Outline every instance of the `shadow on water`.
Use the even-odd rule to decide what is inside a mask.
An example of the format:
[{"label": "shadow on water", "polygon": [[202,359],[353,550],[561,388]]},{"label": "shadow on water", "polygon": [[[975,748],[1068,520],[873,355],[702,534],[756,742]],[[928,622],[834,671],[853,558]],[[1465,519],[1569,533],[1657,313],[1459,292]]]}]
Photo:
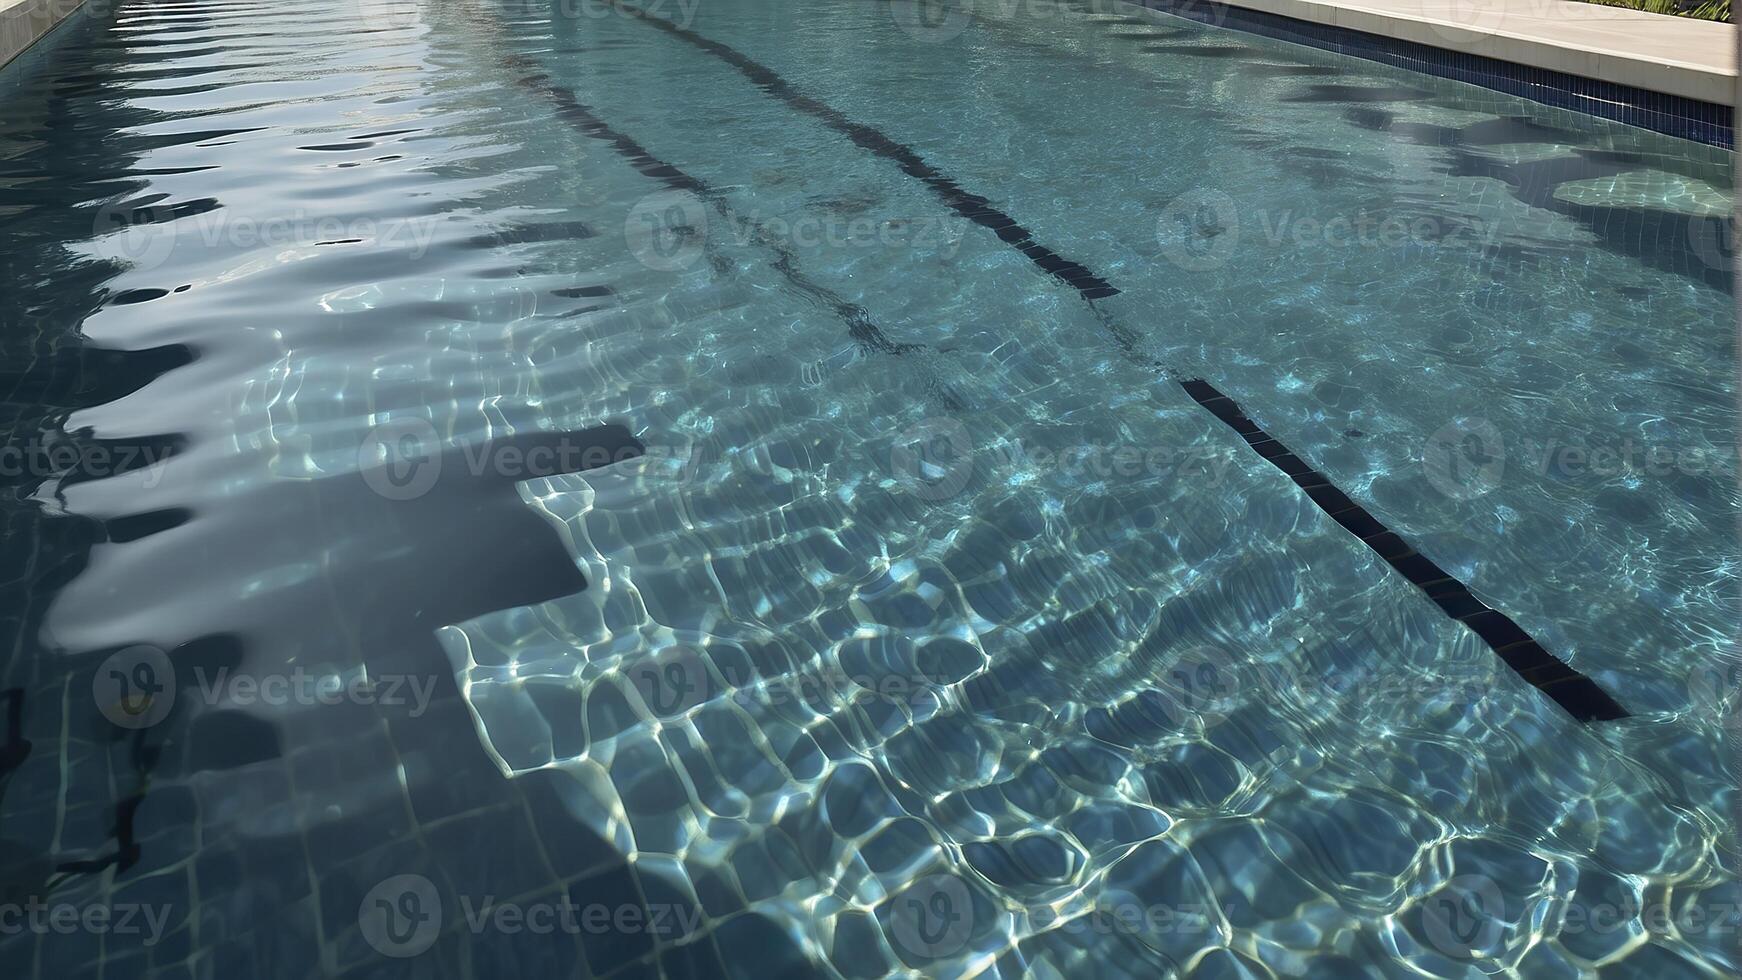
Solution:
[{"label": "shadow on water", "polygon": [[[159,115],[130,103],[116,69],[142,60],[134,46],[111,41],[95,17],[62,30],[56,59],[9,71],[0,153],[0,282],[8,293],[0,328],[0,450],[0,506],[0,901],[53,896],[99,903],[129,896],[178,907],[164,945],[148,952],[90,935],[0,937],[0,976],[36,975],[52,962],[95,965],[114,976],[196,955],[217,976],[373,971],[387,961],[355,946],[362,893],[393,874],[424,873],[444,896],[523,893],[527,849],[539,850],[558,878],[536,883],[585,901],[623,905],[686,901],[571,813],[562,774],[533,774],[510,783],[485,755],[434,630],[445,624],[576,593],[588,585],[553,529],[518,497],[517,481],[602,466],[643,452],[623,426],[513,435],[351,473],[310,480],[273,479],[250,471],[242,489],[203,495],[201,477],[176,480],[186,499],[113,490],[136,468],[121,456],[176,473],[202,444],[191,429],[115,440],[68,424],[75,412],[122,399],[168,412],[145,388],[214,352],[176,343],[129,350],[94,346],[83,326],[98,309],[137,299],[108,286],[126,267],[71,251],[100,232],[101,204],[134,194],[133,220],[171,220],[135,169],[154,138],[140,134]],[[286,674],[308,663],[428,679],[428,704],[325,703],[306,711],[241,710],[199,685],[223,673]],[[91,694],[110,655],[139,644],[159,644],[175,672],[171,712],[148,729],[115,726]],[[559,937],[490,956],[544,964],[580,962],[603,974],[651,953],[653,938],[642,934]],[[429,956],[456,964],[502,937],[465,937],[458,908]],[[718,968],[711,939],[664,952],[667,971]],[[92,497],[136,506],[80,512]],[[72,629],[49,629],[64,614]]]},{"label": "shadow on water", "polygon": [[[0,279],[8,300],[0,310],[0,592],[0,715],[6,742],[0,745],[0,901],[19,901],[78,876],[131,869],[139,857],[131,822],[156,751],[143,732],[98,731],[111,750],[114,792],[99,805],[101,820],[73,829],[40,818],[66,795],[57,758],[67,746],[46,740],[73,662],[44,650],[40,639],[47,611],[62,588],[86,569],[92,549],[108,537],[102,521],[67,511],[57,496],[59,486],[94,476],[90,463],[102,456],[139,458],[148,453],[172,453],[181,441],[173,432],[138,440],[102,440],[66,424],[74,412],[126,396],[193,360],[193,351],[180,344],[125,351],[92,346],[79,327],[105,300],[104,283],[124,270],[113,264],[78,259],[63,244],[89,238],[94,228],[85,202],[125,189],[114,181],[136,157],[115,132],[143,120],[144,114],[96,101],[87,115],[82,101],[99,90],[68,83],[105,57],[86,51],[53,75],[42,66],[39,49],[9,68],[0,91],[8,109],[0,124],[0,220],[9,244],[0,251]],[[44,180],[51,160],[76,158],[106,160],[107,171],[72,180]],[[71,23],[44,45],[67,53],[93,36],[100,24]],[[29,725],[36,713],[50,724]]]},{"label": "shadow on water", "polygon": [[[1496,118],[1460,128],[1399,120],[1392,112],[1370,105],[1351,107],[1344,115],[1352,124],[1419,145],[1446,147],[1450,154],[1448,177],[1486,177],[1501,182],[1516,199],[1532,207],[1565,215],[1588,229],[1603,248],[1647,265],[1730,293],[1734,288],[1732,272],[1733,228],[1727,217],[1686,213],[1651,206],[1642,200],[1625,206],[1585,205],[1556,196],[1557,189],[1568,183],[1614,177],[1634,171],[1658,170],[1727,187],[1729,177],[1670,156],[1576,147],[1584,136],[1524,117]],[[1566,155],[1509,163],[1478,151],[1514,144],[1562,144],[1568,147]]]}]

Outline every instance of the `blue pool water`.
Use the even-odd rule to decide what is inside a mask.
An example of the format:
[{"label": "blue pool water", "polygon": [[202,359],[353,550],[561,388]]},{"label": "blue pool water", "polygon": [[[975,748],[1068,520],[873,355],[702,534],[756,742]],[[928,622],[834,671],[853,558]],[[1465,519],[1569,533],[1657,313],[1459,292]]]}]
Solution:
[{"label": "blue pool water", "polygon": [[[1462,85],[1098,0],[946,6],[836,0],[554,4],[545,0],[181,0],[80,17],[0,76],[6,451],[0,951],[8,976],[1013,975],[1721,977],[1738,971],[1736,784],[1735,431],[1728,153]],[[1183,382],[1197,379],[1444,574],[1413,577],[1334,517]],[[1620,705],[1627,718],[1584,723],[1505,661],[1522,647],[1447,615],[1447,579]],[[116,916],[55,929],[54,908]]]}]

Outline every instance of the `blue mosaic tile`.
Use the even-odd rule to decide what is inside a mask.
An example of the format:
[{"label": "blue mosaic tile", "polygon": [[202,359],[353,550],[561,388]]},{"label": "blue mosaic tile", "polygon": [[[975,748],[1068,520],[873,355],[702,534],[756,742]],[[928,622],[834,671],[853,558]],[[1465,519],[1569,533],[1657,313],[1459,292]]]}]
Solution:
[{"label": "blue mosaic tile", "polygon": [[1727,148],[1734,147],[1732,108],[1727,106],[1501,60],[1268,13],[1198,0],[1133,0],[1145,6],[1187,19],[1265,36],[1476,85],[1557,108],[1578,111],[1684,139]]}]

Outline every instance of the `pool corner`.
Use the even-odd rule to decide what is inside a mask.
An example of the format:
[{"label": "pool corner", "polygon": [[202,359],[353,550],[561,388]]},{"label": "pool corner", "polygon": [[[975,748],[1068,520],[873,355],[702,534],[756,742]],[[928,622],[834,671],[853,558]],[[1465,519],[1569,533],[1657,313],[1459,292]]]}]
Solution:
[{"label": "pool corner", "polygon": [[26,51],[84,5],[84,0],[0,0],[0,68],[4,67]]}]

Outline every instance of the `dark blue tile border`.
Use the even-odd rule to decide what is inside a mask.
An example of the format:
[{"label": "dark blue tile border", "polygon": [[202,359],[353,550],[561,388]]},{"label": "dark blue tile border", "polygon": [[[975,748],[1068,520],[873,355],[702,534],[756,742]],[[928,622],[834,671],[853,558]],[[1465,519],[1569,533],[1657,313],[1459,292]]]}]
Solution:
[{"label": "dark blue tile border", "polygon": [[1134,3],[1194,21],[1240,30],[1424,73],[1473,84],[1554,107],[1581,112],[1677,137],[1728,149],[1734,146],[1732,111],[1731,107],[1422,44],[1203,0],[1129,0]]}]

